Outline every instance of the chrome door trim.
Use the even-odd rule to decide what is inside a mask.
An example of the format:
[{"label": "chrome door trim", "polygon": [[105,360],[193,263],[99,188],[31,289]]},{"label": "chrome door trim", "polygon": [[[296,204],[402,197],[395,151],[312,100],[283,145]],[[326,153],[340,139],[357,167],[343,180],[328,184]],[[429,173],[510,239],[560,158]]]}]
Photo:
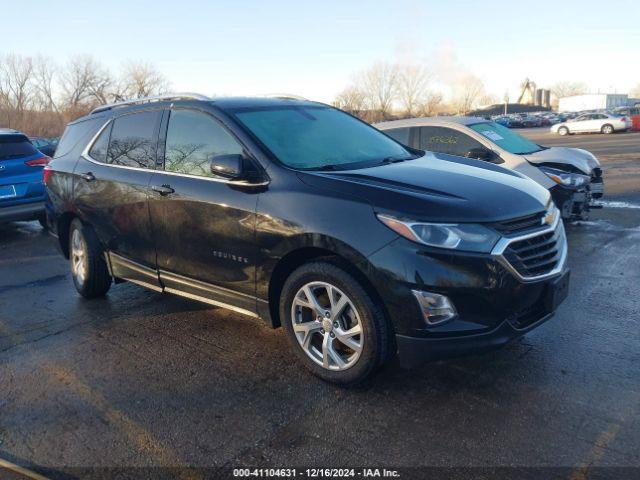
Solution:
[{"label": "chrome door trim", "polygon": [[218,301],[180,290],[175,289],[168,287],[164,287],[164,292],[175,294],[187,298],[230,310],[239,313],[256,318],[260,318],[259,314],[235,306]]},{"label": "chrome door trim", "polygon": [[[153,279],[159,282],[157,270],[147,267],[115,253],[110,251],[105,253],[108,260],[107,265],[112,276],[115,277],[114,273],[114,264],[138,273],[144,277],[148,277],[149,279]],[[121,278],[125,280],[141,285],[158,292],[162,292],[162,287],[136,278]]]}]

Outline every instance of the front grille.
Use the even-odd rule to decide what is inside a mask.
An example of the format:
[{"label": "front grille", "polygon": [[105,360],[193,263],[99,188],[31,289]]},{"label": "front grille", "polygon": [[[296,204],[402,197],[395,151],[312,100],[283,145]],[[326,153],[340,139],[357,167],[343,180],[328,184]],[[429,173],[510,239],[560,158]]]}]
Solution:
[{"label": "front grille", "polygon": [[504,251],[503,256],[516,271],[523,277],[535,277],[547,274],[553,271],[562,259],[566,245],[566,240],[564,236],[564,230],[561,220],[557,225],[555,231],[547,231],[535,236],[528,238],[511,242]]},{"label": "front grille", "polygon": [[504,235],[510,235],[524,233],[534,229],[539,228],[543,225],[542,220],[546,212],[542,211],[531,215],[494,223],[490,225]]}]

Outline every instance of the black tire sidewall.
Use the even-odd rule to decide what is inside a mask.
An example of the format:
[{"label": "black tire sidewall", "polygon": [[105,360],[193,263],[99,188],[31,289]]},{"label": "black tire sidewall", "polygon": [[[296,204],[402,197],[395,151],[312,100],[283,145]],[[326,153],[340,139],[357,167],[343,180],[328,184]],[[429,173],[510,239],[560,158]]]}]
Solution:
[{"label": "black tire sidewall", "polygon": [[[388,345],[387,325],[380,308],[376,306],[370,296],[358,281],[346,271],[330,263],[322,262],[315,262],[301,266],[289,276],[283,288],[279,307],[281,323],[284,327],[291,346],[296,354],[309,370],[317,376],[327,381],[347,386],[359,383],[373,373],[386,357]],[[291,316],[291,306],[295,295],[302,286],[313,281],[326,282],[337,287],[350,298],[358,312],[363,331],[363,349],[360,356],[355,365],[343,371],[332,371],[324,368],[313,361],[304,351],[298,341],[294,332]]]},{"label": "black tire sidewall", "polygon": [[84,282],[80,283],[72,270],[72,280],[77,291],[85,298],[93,298],[102,296],[109,290],[112,280],[107,268],[102,249],[99,242],[92,229],[84,224],[77,218],[72,221],[69,232],[69,252],[70,262],[73,262],[72,251],[72,242],[74,231],[78,230],[85,245],[86,264],[87,272]]}]

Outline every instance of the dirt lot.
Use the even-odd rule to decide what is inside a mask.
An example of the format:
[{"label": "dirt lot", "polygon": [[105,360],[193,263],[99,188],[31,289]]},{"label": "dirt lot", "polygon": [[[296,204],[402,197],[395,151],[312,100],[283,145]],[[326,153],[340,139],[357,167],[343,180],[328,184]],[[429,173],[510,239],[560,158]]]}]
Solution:
[{"label": "dirt lot", "polygon": [[[407,372],[392,365],[362,388],[345,390],[323,383],[302,370],[289,350],[283,332],[271,330],[259,321],[129,284],[116,285],[105,299],[87,302],[74,293],[66,261],[56,253],[53,240],[32,223],[0,225],[0,458],[55,478],[87,478],[122,474],[121,478],[220,478],[215,468],[256,467],[405,467],[401,478],[421,478],[427,465],[435,478],[493,478],[500,474],[529,478],[552,478],[638,478],[640,471],[640,186],[634,176],[640,162],[640,134],[559,138],[540,131],[524,133],[550,146],[559,142],[592,149],[604,162],[608,200],[624,207],[598,210],[591,220],[569,228],[571,294],[551,321],[518,341],[492,353],[428,365]],[[1,469],[0,478],[27,478]],[[116,472],[108,467],[135,467]],[[175,467],[179,470],[162,470],[153,467]]]}]

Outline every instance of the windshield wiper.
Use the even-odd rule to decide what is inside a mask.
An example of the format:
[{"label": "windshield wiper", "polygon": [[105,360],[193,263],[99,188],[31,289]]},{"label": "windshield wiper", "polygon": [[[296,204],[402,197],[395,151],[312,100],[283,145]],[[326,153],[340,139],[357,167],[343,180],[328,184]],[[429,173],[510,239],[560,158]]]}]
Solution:
[{"label": "windshield wiper", "polygon": [[420,157],[414,156],[406,157],[402,157],[388,156],[390,157],[386,157],[379,163],[381,164],[385,164],[398,163],[410,160],[413,160]]},{"label": "windshield wiper", "polygon": [[328,164],[319,166],[314,167],[306,168],[303,170],[312,171],[331,171],[338,170],[338,165],[334,164]]}]

